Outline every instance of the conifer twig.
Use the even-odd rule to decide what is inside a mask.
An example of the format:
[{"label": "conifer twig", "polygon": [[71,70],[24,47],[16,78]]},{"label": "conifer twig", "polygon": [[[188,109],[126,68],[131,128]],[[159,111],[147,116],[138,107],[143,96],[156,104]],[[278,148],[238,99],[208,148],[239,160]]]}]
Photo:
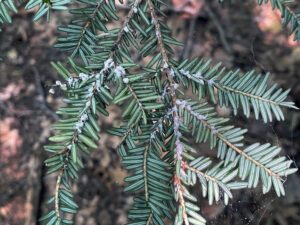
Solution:
[{"label": "conifer twig", "polygon": [[[231,148],[241,155],[248,159],[258,166],[264,168],[270,176],[274,176],[277,178],[281,177],[276,173],[275,173],[263,165],[253,158],[247,154],[242,150],[237,147],[236,146],[221,135],[220,134],[219,132],[215,132],[216,129],[207,122],[206,120],[197,118],[199,120],[203,123],[203,125],[212,131],[214,136],[215,136],[221,140],[225,143]],[[187,111],[192,112],[192,110],[188,107],[184,106],[184,107]]]},{"label": "conifer twig", "polygon": [[131,7],[126,18],[120,31],[118,34],[117,40],[115,42],[114,47],[111,52],[109,58],[113,59],[113,55],[114,55],[122,39],[124,34],[125,34],[125,30],[129,23],[135,12],[135,11],[141,2],[143,0],[136,0],[134,4]]},{"label": "conifer twig", "polygon": [[97,5],[90,17],[87,19],[85,24],[81,32],[80,37],[80,38],[76,47],[74,51],[75,52],[77,52],[78,51],[80,47],[82,42],[83,42],[85,34],[88,28],[91,26],[92,22],[93,21],[96,14],[102,5],[104,1],[99,1],[97,4]]},{"label": "conifer twig", "polygon": [[59,174],[57,180],[55,192],[55,211],[56,215],[59,220],[62,218],[60,218],[59,201],[59,190],[61,183],[62,178],[64,170],[62,167],[59,172]]},{"label": "conifer twig", "polygon": [[[172,101],[171,104],[172,108],[177,106],[176,105],[176,101],[177,99],[176,95],[176,91],[174,87],[175,82],[170,74],[169,63],[169,59],[166,52],[163,41],[161,33],[161,30],[158,18],[156,14],[152,0],[147,0],[152,20],[155,26],[156,35],[161,54],[162,54],[162,70],[167,69],[167,73],[166,73],[169,83],[171,90],[171,97]],[[179,195],[180,205],[183,209],[183,217],[185,224],[185,225],[189,225],[185,204],[185,199],[184,201],[182,186],[180,178],[175,173],[174,177],[174,181],[178,188]],[[179,118],[177,110],[173,110],[173,118]],[[174,128],[174,132],[179,132],[179,128],[180,127]],[[182,164],[182,158],[181,160],[178,156],[177,159],[181,161],[180,163]],[[177,139],[179,140],[178,136]],[[174,123],[175,125],[175,120]]]},{"label": "conifer twig", "polygon": [[191,171],[195,173],[197,173],[206,178],[209,180],[214,181],[212,182],[218,183],[219,181],[211,176],[207,175],[207,174],[196,169],[188,165],[187,162],[184,162],[184,164],[183,168],[186,168]]}]

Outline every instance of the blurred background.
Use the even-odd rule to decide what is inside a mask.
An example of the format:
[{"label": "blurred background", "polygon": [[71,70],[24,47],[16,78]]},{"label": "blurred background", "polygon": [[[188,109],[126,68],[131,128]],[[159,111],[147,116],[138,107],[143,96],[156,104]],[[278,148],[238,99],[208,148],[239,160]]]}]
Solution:
[{"label": "blurred background", "polygon": [[[21,10],[17,15],[13,15],[13,24],[4,26],[0,36],[0,56],[5,59],[0,65],[0,225],[34,225],[45,210],[43,203],[53,193],[56,180],[56,175],[46,176],[43,161],[48,156],[42,149],[52,131],[50,127],[59,119],[55,112],[62,104],[62,93],[58,92],[53,96],[48,94],[51,85],[59,78],[50,65],[51,60],[64,62],[67,55],[52,47],[60,33],[56,29],[57,25],[66,25],[71,18],[67,12],[55,12],[49,24],[42,20],[36,23],[32,23],[34,12]],[[270,5],[258,7],[254,0],[242,1],[234,1],[230,4],[219,5],[217,1],[191,0],[169,0],[170,7],[163,9],[168,16],[167,22],[172,29],[174,37],[186,44],[184,48],[176,48],[177,59],[201,56],[212,58],[213,62],[221,61],[230,69],[239,67],[243,71],[254,69],[258,72],[264,73],[270,71],[272,75],[271,80],[278,83],[284,89],[292,88],[289,98],[300,108],[300,43],[295,43],[288,36],[287,30],[282,29],[280,15],[277,11],[273,12]],[[73,188],[80,210],[74,219],[76,224],[93,225],[120,225],[126,223],[126,214],[132,203],[132,196],[122,191],[125,184],[122,180],[128,175],[122,166],[116,148],[121,139],[107,135],[105,130],[113,125],[120,124],[121,109],[115,106],[110,106],[110,117],[100,119],[102,131],[98,150],[92,152],[91,157],[85,157],[85,169],[81,170],[79,180],[75,183]],[[209,207],[206,200],[201,199],[199,187],[194,189],[195,193],[199,193],[199,203],[203,214],[209,224],[244,225],[300,225],[300,177],[298,173],[290,176],[285,184],[287,197],[278,199],[273,191],[266,195],[261,195],[261,189],[240,191],[235,191],[233,200],[227,208],[221,203]],[[295,110],[284,110],[287,121],[264,124],[252,118],[248,120],[242,115],[232,118],[231,122],[249,130],[246,140],[250,143],[255,141],[267,142],[283,147],[282,154],[286,154],[295,161],[296,167],[300,166],[300,113]],[[204,154],[215,157],[214,151],[207,151],[205,144],[196,147]],[[222,116],[232,116],[230,109],[216,108]],[[125,16],[128,10],[127,6],[119,6],[121,19]],[[120,27],[122,19],[111,26]],[[297,11],[300,12],[300,3]]]}]

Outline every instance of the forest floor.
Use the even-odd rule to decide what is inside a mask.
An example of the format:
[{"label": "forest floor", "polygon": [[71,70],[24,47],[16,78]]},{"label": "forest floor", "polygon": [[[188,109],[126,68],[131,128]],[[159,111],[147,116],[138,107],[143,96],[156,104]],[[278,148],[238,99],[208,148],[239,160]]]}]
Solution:
[{"label": "forest floor", "polygon": [[[0,56],[5,59],[0,65],[0,225],[31,225],[38,224],[37,220],[44,210],[43,203],[54,190],[55,182],[55,175],[46,176],[43,161],[47,156],[42,147],[52,132],[50,126],[56,122],[58,118],[55,112],[62,104],[62,93],[57,93],[53,96],[48,94],[51,85],[59,78],[50,65],[50,61],[64,61],[67,55],[52,47],[60,33],[56,29],[57,25],[67,24],[70,19],[68,14],[61,12],[53,14],[50,24],[42,20],[36,23],[32,23],[33,13],[20,10],[19,14],[13,16],[13,24],[4,26],[0,36]],[[257,7],[255,1],[242,1],[222,6],[215,1],[193,0],[190,8],[181,4],[189,1],[173,0],[173,6],[167,9],[168,21],[176,38],[187,45],[184,49],[176,48],[177,58],[200,57],[210,58],[215,62],[222,61],[229,69],[240,68],[243,72],[254,69],[259,73],[271,72],[271,79],[284,89],[291,88],[290,99],[300,106],[300,45],[287,38],[287,30],[282,29],[279,16],[271,11],[271,6]],[[123,180],[127,175],[121,164],[116,148],[120,139],[109,135],[104,131],[111,126],[120,124],[121,108],[110,106],[111,115],[107,118],[101,117],[102,130],[99,150],[92,152],[91,156],[84,158],[85,168],[81,170],[79,179],[73,187],[80,210],[75,219],[75,224],[90,225],[120,225],[126,223],[126,213],[132,204],[132,197],[122,191],[125,184]],[[300,225],[300,178],[299,173],[289,177],[286,183],[286,197],[277,198],[273,192],[262,196],[261,190],[237,191],[228,208],[221,204],[208,206],[206,201],[202,201],[198,189],[202,214],[209,220],[208,224],[245,225],[259,224],[264,225]],[[300,115],[298,110],[285,111],[286,118],[285,122],[274,122],[266,124],[253,118],[247,119],[242,115],[232,118],[233,123],[249,129],[247,141],[252,142],[256,141],[267,142],[280,146],[284,149],[282,154],[288,154],[300,167]],[[206,145],[200,145],[201,152],[213,156],[215,152],[205,150]],[[231,116],[230,110],[217,108],[223,116]],[[126,15],[126,8],[122,7],[121,14]]]}]

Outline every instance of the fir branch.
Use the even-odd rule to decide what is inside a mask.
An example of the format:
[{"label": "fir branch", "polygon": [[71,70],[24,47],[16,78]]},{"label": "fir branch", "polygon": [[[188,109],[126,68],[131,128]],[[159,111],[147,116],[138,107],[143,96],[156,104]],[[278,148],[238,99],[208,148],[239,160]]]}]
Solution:
[{"label": "fir branch", "polygon": [[139,6],[142,1],[143,0],[135,0],[134,4],[131,7],[128,13],[121,29],[118,34],[117,39],[114,44],[114,49],[113,47],[110,54],[110,58],[113,58],[113,56],[118,48],[119,48],[119,44],[121,43],[123,36],[126,32],[125,31],[126,28],[130,22],[130,21],[134,15],[135,11]]},{"label": "fir branch", "polygon": [[[141,102],[136,93],[133,89],[131,85],[130,84],[126,82],[126,86],[127,86],[130,92],[134,98],[141,111],[144,116],[145,114],[146,113],[144,108]],[[126,78],[124,74],[122,74],[123,82],[124,80],[125,79],[129,79],[127,78]],[[137,123],[136,121],[135,124]],[[146,119],[145,117],[144,119]]]},{"label": "fir branch", "polygon": [[[231,190],[235,189],[239,189],[247,187],[247,182],[232,181],[238,173],[238,171],[235,167],[237,160],[233,162],[226,166],[224,166],[224,162],[222,161],[204,172],[201,172],[208,167],[213,162],[208,158],[201,157],[193,159],[188,165],[188,162],[185,162],[184,167],[188,173],[185,177],[184,182],[188,185],[194,185],[196,181],[196,174],[199,179],[199,182],[201,186],[203,198],[208,196],[209,205],[213,204],[214,198],[217,203],[220,199],[220,193],[221,191],[223,196],[225,205],[227,205],[229,200],[233,197]],[[199,215],[199,222],[205,223],[205,219]]]},{"label": "fir branch", "polygon": [[270,176],[275,176],[276,178],[280,178],[280,176],[269,169],[247,154],[237,147],[232,143],[222,136],[214,126],[210,124],[209,123],[205,118],[205,116],[201,117],[197,116],[197,112],[196,114],[192,109],[191,105],[179,100],[177,103],[178,105],[188,111],[191,115],[195,117],[195,119],[201,121],[202,124],[210,130],[211,130],[212,134],[225,143],[231,148],[241,155],[242,155],[258,166],[262,168],[268,172]]},{"label": "fir branch", "polygon": [[[152,20],[155,25],[155,32],[158,43],[160,50],[161,56],[162,54],[162,59],[163,63],[161,65],[163,72],[166,68],[167,69],[167,73],[166,73],[169,83],[171,91],[170,95],[171,95],[172,102],[171,107],[177,106],[176,105],[176,99],[177,101],[176,94],[176,90],[174,87],[174,86],[176,83],[170,74],[171,72],[169,68],[169,59],[166,52],[161,34],[161,30],[158,18],[156,14],[154,6],[152,0],[147,0],[149,7]],[[174,118],[178,118],[177,110],[174,110],[173,113]]]},{"label": "fir branch", "polygon": [[[60,210],[70,213],[74,213],[77,206],[70,198],[70,194],[64,189],[61,191],[60,187],[62,182],[66,188],[71,189],[67,183],[68,177],[74,178],[77,177],[76,171],[78,170],[76,163],[83,167],[81,160],[78,155],[79,146],[82,151],[88,151],[84,145],[95,148],[96,144],[92,140],[97,140],[99,139],[94,129],[99,129],[95,123],[95,120],[89,112],[90,110],[92,114],[96,114],[96,107],[95,96],[99,91],[103,91],[101,82],[105,73],[107,73],[111,68],[109,63],[99,74],[90,75],[92,76],[82,73],[74,79],[71,75],[67,80],[67,84],[63,84],[59,81],[55,82],[71,94],[74,90],[75,86],[86,85],[83,89],[84,92],[80,94],[80,100],[69,99],[67,102],[72,102],[76,107],[76,116],[72,112],[73,117],[60,120],[61,124],[54,126],[55,129],[61,130],[61,133],[49,138],[52,142],[62,142],[61,145],[53,145],[45,146],[45,149],[51,151],[55,150],[56,154],[55,154],[45,161],[47,166],[52,167],[47,173],[51,173],[59,170],[56,187],[55,196],[55,213],[56,217],[52,217],[51,221],[61,221]],[[58,110],[57,113],[62,114],[71,115],[68,113],[74,111],[70,105],[71,111],[67,110],[63,107]],[[60,208],[61,203],[67,205],[67,207]],[[66,71],[66,69],[61,67],[62,71]],[[62,144],[63,148],[60,150],[59,148]],[[58,65],[54,64],[58,69]],[[102,99],[105,97],[99,97]],[[73,130],[70,133],[69,130]]]},{"label": "fir branch", "polygon": [[86,66],[88,66],[89,62],[88,60],[91,55],[95,53],[96,42],[97,38],[97,30],[106,32],[107,30],[104,22],[108,21],[110,19],[117,20],[118,18],[115,14],[114,10],[110,8],[107,2],[103,0],[83,1],[77,0],[87,5],[88,7],[81,9],[76,9],[68,11],[72,14],[78,15],[82,16],[70,24],[65,27],[58,27],[58,31],[59,30],[66,33],[66,37],[61,37],[57,39],[58,42],[53,46],[56,47],[63,51],[72,51],[71,57],[80,56]]},{"label": "fir branch", "polygon": [[276,89],[276,84],[270,87],[268,85],[269,76],[268,72],[264,77],[260,74],[253,76],[255,71],[250,71],[241,76],[239,74],[239,70],[226,72],[225,67],[221,68],[219,63],[211,67],[211,63],[210,60],[206,61],[195,58],[190,63],[186,60],[174,69],[176,77],[186,86],[188,86],[190,82],[198,92],[199,100],[209,94],[213,103],[218,103],[222,108],[223,104],[227,107],[232,106],[235,116],[238,112],[238,108],[241,106],[245,116],[250,117],[250,103],[254,110],[255,118],[259,119],[260,113],[265,123],[272,121],[273,117],[272,114],[274,114],[277,120],[285,120],[281,108],[282,107],[288,107],[297,109],[292,102],[286,102],[287,95],[290,90],[284,91],[281,89]]},{"label": "fir branch", "polygon": [[[217,80],[211,79],[207,79],[200,74],[190,74],[190,72],[188,71],[182,70],[178,71],[183,75],[189,78],[193,77],[193,79],[198,80],[198,83],[205,83],[208,85],[212,86],[217,89],[220,89],[220,87],[231,92],[235,92],[235,93],[249,97],[255,99],[269,103],[279,106],[280,104],[279,102],[273,101],[267,98],[263,98],[263,97],[236,89],[226,85],[221,82]],[[222,90],[223,89],[219,90],[222,91]]]},{"label": "fir branch", "polygon": [[[230,142],[217,133],[215,136],[222,140],[225,143],[231,148],[251,161],[258,166],[262,168],[268,172],[270,176],[275,176],[276,178],[280,178],[280,176],[276,173],[275,173],[263,165],[253,158],[247,154]],[[204,121],[202,121],[210,130],[214,130],[213,129],[209,124]]]},{"label": "fir branch", "polygon": [[[155,26],[155,33],[158,43],[162,57],[162,72],[167,68],[167,73],[166,73],[169,84],[171,91],[170,95],[172,100],[170,107],[172,107],[173,120],[174,126],[174,135],[176,138],[176,156],[175,164],[180,163],[180,168],[183,164],[182,157],[181,155],[183,146],[181,142],[180,143],[180,138],[181,134],[179,130],[179,122],[180,124],[178,113],[176,106],[176,101],[177,99],[176,94],[176,90],[174,87],[176,83],[175,82],[170,74],[171,72],[169,68],[169,59],[166,52],[161,34],[161,30],[158,18],[156,14],[152,0],[147,0],[153,22]],[[189,221],[188,219],[182,187],[180,175],[181,169],[179,173],[174,175],[174,181],[175,187],[179,195],[180,207],[182,207],[183,218],[185,225],[189,225]]]},{"label": "fir branch", "polygon": [[[76,73],[71,73],[60,63],[52,63],[56,70],[68,82],[64,83],[57,81],[57,85],[66,92],[67,96],[64,100],[69,105],[59,109],[57,113],[67,116],[52,128],[61,132],[49,139],[58,143],[45,146],[45,150],[54,154],[44,162],[49,168],[48,173],[58,172],[55,194],[48,202],[54,202],[54,209],[40,219],[52,224],[57,223],[68,224],[72,221],[62,219],[61,212],[76,213],[78,207],[71,197],[69,179],[77,178],[78,167],[83,167],[79,152],[89,153],[88,147],[97,148],[95,141],[99,140],[97,120],[97,112],[107,115],[106,107],[111,101],[116,104],[126,104],[122,116],[127,125],[110,129],[108,133],[122,137],[118,150],[122,158],[122,164],[133,173],[123,180],[128,183],[124,190],[135,193],[134,204],[128,214],[129,224],[163,224],[166,217],[172,218],[171,210],[176,211],[173,200],[179,201],[174,224],[205,224],[206,220],[197,212],[201,209],[196,205],[197,199],[188,191],[188,187],[194,185],[199,177],[203,197],[208,196],[209,205],[223,197],[226,205],[232,196],[231,190],[248,187],[256,187],[260,176],[264,193],[268,192],[273,185],[278,196],[285,194],[281,178],[298,170],[289,168],[292,162],[284,157],[274,158],[280,153],[280,148],[266,144],[262,145],[256,143],[242,150],[242,141],[247,130],[226,125],[228,119],[215,116],[214,108],[205,106],[207,102],[201,103],[178,99],[178,94],[185,94],[178,88],[182,83],[185,87],[191,84],[194,93],[198,92],[198,99],[202,100],[209,94],[213,102],[220,105],[233,106],[235,115],[240,104],[248,117],[250,113],[249,102],[253,105],[256,118],[261,114],[265,122],[272,119],[272,111],[278,120],[283,119],[283,114],[280,107],[296,108],[292,102],[284,102],[289,91],[275,90],[276,86],[268,87],[268,77],[254,76],[252,71],[240,77],[238,71],[225,73],[225,68],[220,68],[220,63],[212,67],[209,61],[195,59],[179,63],[172,59],[173,50],[170,45],[183,45],[170,36],[171,31],[158,15],[164,15],[160,8],[162,1],[150,0],[145,1],[139,0],[134,1],[120,29],[107,30],[102,20],[117,19],[115,0],[107,1],[98,0],[90,2],[79,0],[91,7],[71,10],[71,12],[83,16],[62,30],[68,33],[68,37],[60,38],[57,46],[64,50],[74,50],[73,55],[78,52],[87,66],[83,68],[78,66],[70,59],[69,63]],[[189,145],[187,137],[188,132],[198,142],[205,142],[209,140],[211,148],[217,147],[220,162],[207,169],[212,162],[209,158],[193,156],[197,151]],[[143,57],[155,54],[146,67],[141,68],[132,61],[130,46],[135,47]],[[285,22],[292,21],[293,31],[297,14],[293,14],[288,6],[285,13]],[[112,97],[108,86],[111,81],[118,87]],[[248,182],[231,181],[238,175],[243,180],[248,178]],[[97,29],[106,33],[97,35]],[[137,69],[142,69],[145,73],[137,73]],[[37,16],[50,11],[45,10]],[[134,73],[130,74],[131,68]]]},{"label": "fir branch", "polygon": [[78,52],[79,49],[84,39],[86,31],[88,30],[86,29],[89,29],[92,24],[92,22],[94,19],[97,12],[98,12],[104,1],[102,0],[100,0],[97,4],[97,5],[91,15],[89,16],[84,25],[80,35],[80,38],[74,51],[73,50],[73,54],[74,52]]},{"label": "fir branch", "polygon": [[[162,54],[163,62],[162,67],[164,67],[165,63],[168,65],[169,65],[169,59],[167,55],[166,50],[164,46],[163,39],[162,40],[161,30],[158,17],[157,17],[154,6],[152,0],[147,0],[149,6],[150,12],[152,18],[152,22],[153,22],[155,26],[155,30],[156,32],[155,34],[157,39],[161,54]],[[172,83],[171,81],[170,83]]]},{"label": "fir branch", "polygon": [[[242,150],[237,146],[242,146],[236,142],[243,139],[242,135],[245,131],[238,129],[233,129],[230,127],[226,127],[222,124],[227,120],[213,118],[209,114],[206,116],[202,115],[197,112],[193,111],[193,107],[197,107],[198,111],[208,111],[210,110],[200,108],[194,105],[194,103],[190,104],[186,101],[177,100],[177,104],[179,105],[180,115],[183,119],[186,125],[192,125],[192,131],[194,131],[198,125],[196,121],[200,121],[199,129],[197,135],[201,132],[201,140],[206,141],[210,135],[210,141],[211,147],[215,147],[218,139],[218,157],[221,152],[225,151],[223,143],[228,146],[226,155],[225,166],[228,165],[229,156],[236,166],[239,161],[239,175],[242,180],[246,179],[248,176],[248,188],[256,187],[260,176],[263,183],[263,193],[270,191],[273,183],[277,196],[285,195],[285,194],[282,182],[282,177],[294,172],[298,170],[289,168],[292,162],[284,157],[273,158],[278,155],[281,149],[275,146],[271,147],[269,143],[262,145],[256,143]],[[237,157],[231,153],[233,150],[238,153]]]},{"label": "fir branch", "polygon": [[[279,106],[280,104],[279,102],[273,101],[269,99],[265,98],[252,94],[238,90],[227,86],[222,84],[220,84],[221,87],[229,91],[234,92],[238,94],[239,94],[255,99],[266,102],[272,104]],[[216,87],[215,83],[214,86]],[[207,83],[207,80],[206,81]]]}]

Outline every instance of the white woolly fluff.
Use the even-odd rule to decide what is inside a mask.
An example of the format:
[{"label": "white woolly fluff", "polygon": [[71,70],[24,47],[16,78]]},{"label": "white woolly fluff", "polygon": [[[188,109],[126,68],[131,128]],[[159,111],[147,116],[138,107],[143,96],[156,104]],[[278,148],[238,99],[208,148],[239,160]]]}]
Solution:
[{"label": "white woolly fluff", "polygon": [[162,132],[163,128],[162,121],[160,119],[158,127],[160,132]]},{"label": "white woolly fluff", "polygon": [[168,93],[170,89],[170,87],[166,87],[168,88],[164,88],[162,95],[162,98],[166,98],[165,97]]},{"label": "white woolly fluff", "polygon": [[169,76],[170,75],[172,77],[176,76],[175,75],[175,73],[173,69],[171,69],[170,72]]},{"label": "white woolly fluff", "polygon": [[[180,125],[180,120],[178,116],[178,115],[174,116],[173,118],[174,124],[174,134],[176,137],[175,146],[176,144],[176,156],[179,161],[182,161],[182,155],[184,148],[183,144],[181,143],[180,139],[182,136],[181,132],[179,131]],[[177,106],[174,106],[171,111],[168,111],[168,115],[170,113],[177,112],[177,114],[178,114],[178,111]],[[178,100],[176,100],[176,104],[181,104],[182,101]]]},{"label": "white woolly fluff", "polygon": [[170,109],[169,109],[167,113],[167,117],[168,117],[173,114],[174,110],[173,112],[173,108],[172,108]]},{"label": "white woolly fluff", "polygon": [[88,93],[89,92],[87,96],[87,98],[89,98],[93,96],[94,92],[94,87],[93,87],[96,83],[97,82],[93,82],[92,86],[88,89]]},{"label": "white woolly fluff", "polygon": [[[92,93],[94,89],[92,88],[94,87],[91,87],[88,89],[89,93]],[[94,86],[94,83],[93,84]]]},{"label": "white woolly fluff", "polygon": [[202,114],[195,113],[195,117],[196,115],[197,119],[202,120],[206,120],[206,116],[200,115]]},{"label": "white woolly fluff", "polygon": [[85,113],[81,116],[80,120],[81,118],[81,121],[85,121],[89,118],[88,117],[87,113]]},{"label": "white woolly fluff", "polygon": [[97,73],[95,76],[96,79],[99,80],[101,75],[100,73]]},{"label": "white woolly fluff", "polygon": [[201,72],[197,72],[197,73],[193,75],[197,78],[203,79],[201,78],[203,78]]},{"label": "white woolly fluff", "polygon": [[183,69],[182,69],[178,71],[180,72],[180,73],[185,76],[189,78],[195,77],[196,78],[199,80],[199,84],[200,82],[203,86],[204,84],[204,80],[203,82],[204,77],[203,79],[201,72],[197,72],[196,74],[191,74],[190,71],[186,71]]},{"label": "white woolly fluff", "polygon": [[179,72],[183,75],[189,78],[191,78],[192,75],[191,75],[189,71],[185,71],[184,69],[181,69]]},{"label": "white woolly fluff", "polygon": [[[67,85],[60,82],[62,81],[56,81],[55,85],[58,86],[62,87],[63,88],[67,87],[65,86]],[[71,80],[70,81],[71,83]]]},{"label": "white woolly fluff", "polygon": [[207,117],[198,113],[193,111],[191,105],[189,105],[187,101],[176,100],[176,104],[180,106],[178,107],[185,108],[187,110],[194,116],[198,119],[201,120],[206,120]]},{"label": "white woolly fluff", "polygon": [[[75,85],[78,81],[78,79],[77,78],[69,77],[67,83],[68,81],[68,85],[71,87]],[[64,85],[60,85],[61,87]]]},{"label": "white woolly fluff", "polygon": [[159,37],[161,36],[161,34],[159,30],[156,30],[156,36]]},{"label": "white woolly fluff", "polygon": [[208,79],[208,85],[213,86],[215,83],[214,79],[210,79],[209,81]]},{"label": "white woolly fluff", "polygon": [[108,69],[112,69],[110,68],[114,67],[114,63],[113,59],[109,58],[111,59],[106,60],[104,63],[104,69],[102,70],[107,71]]},{"label": "white woolly fluff", "polygon": [[84,113],[80,118],[80,120],[75,124],[75,128],[79,134],[80,133],[82,132],[83,125],[84,127],[85,122],[88,118],[88,117],[87,113]]},{"label": "white woolly fluff", "polygon": [[187,105],[188,104],[187,101],[183,100],[183,101],[177,99],[176,102],[176,104],[180,106],[180,108],[185,108]]},{"label": "white woolly fluff", "polygon": [[55,94],[55,91],[52,87],[49,91],[50,94]]},{"label": "white woolly fluff", "polygon": [[81,74],[80,72],[79,77],[82,81],[85,81],[89,79],[89,75],[82,73]]},{"label": "white woolly fluff", "polygon": [[125,25],[124,30],[127,34],[129,31],[128,27],[126,26]]},{"label": "white woolly fluff", "polygon": [[73,86],[74,80],[72,77],[69,77],[68,80],[68,84],[69,86]]},{"label": "white woolly fluff", "polygon": [[164,60],[164,63],[162,68],[161,71],[163,71],[169,67],[168,63]]},{"label": "white woolly fluff", "polygon": [[156,131],[153,131],[150,136],[151,141],[152,140],[155,139],[155,135]]},{"label": "white woolly fluff", "polygon": [[173,85],[174,89],[178,89],[179,85],[176,83]]},{"label": "white woolly fluff", "polygon": [[75,125],[75,128],[77,131],[81,129],[83,126],[84,124],[81,120],[79,123],[78,121]]},{"label": "white woolly fluff", "polygon": [[155,18],[152,18],[151,23],[153,24],[157,23],[156,22]]},{"label": "white woolly fluff", "polygon": [[179,138],[177,138],[176,143],[175,141],[176,147],[177,159],[181,161],[182,159],[182,153],[184,148]]},{"label": "white woolly fluff", "polygon": [[125,70],[122,66],[118,66],[116,67],[114,73],[115,71],[115,76],[118,78],[122,76],[123,75],[125,75]]},{"label": "white woolly fluff", "polygon": [[123,78],[123,82],[126,84],[129,83],[129,79],[127,78]]},{"label": "white woolly fluff", "polygon": [[138,11],[136,7],[134,9],[133,7],[133,12],[136,13],[138,12],[136,11]]},{"label": "white woolly fluff", "polygon": [[97,91],[100,91],[101,84],[100,79],[97,79],[96,82],[96,87]]},{"label": "white woolly fluff", "polygon": [[89,101],[87,102],[86,103],[86,107],[89,107],[91,104],[91,102]]},{"label": "white woolly fluff", "polygon": [[213,126],[211,126],[212,132],[214,134],[218,134],[218,130]]}]

